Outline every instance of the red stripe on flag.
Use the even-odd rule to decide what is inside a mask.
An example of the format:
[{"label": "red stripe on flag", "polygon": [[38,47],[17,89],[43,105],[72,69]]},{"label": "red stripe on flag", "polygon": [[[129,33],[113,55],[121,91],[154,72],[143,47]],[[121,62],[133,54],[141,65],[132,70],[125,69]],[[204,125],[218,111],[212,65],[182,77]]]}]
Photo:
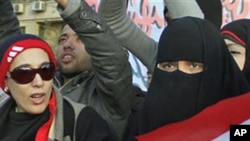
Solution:
[{"label": "red stripe on flag", "polygon": [[218,103],[207,108],[195,116],[187,120],[175,123],[173,123],[157,129],[149,133],[135,137],[140,141],[209,141],[219,136],[225,132],[229,130],[231,124],[239,124],[246,120],[250,118],[250,93],[248,93],[243,95],[231,98],[218,102]]}]

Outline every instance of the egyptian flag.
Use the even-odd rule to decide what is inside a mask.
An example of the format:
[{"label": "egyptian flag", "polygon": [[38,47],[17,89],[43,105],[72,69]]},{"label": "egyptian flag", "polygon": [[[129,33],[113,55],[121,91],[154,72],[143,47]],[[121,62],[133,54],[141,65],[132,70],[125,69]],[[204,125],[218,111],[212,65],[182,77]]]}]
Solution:
[{"label": "egyptian flag", "polygon": [[250,91],[249,93],[239,96],[226,99],[219,102],[205,109],[196,115],[184,121],[173,123],[157,129],[153,131],[136,137],[137,141],[212,141],[210,140],[217,141],[229,141],[230,137],[229,133],[230,125],[236,125],[245,124],[250,126]]}]

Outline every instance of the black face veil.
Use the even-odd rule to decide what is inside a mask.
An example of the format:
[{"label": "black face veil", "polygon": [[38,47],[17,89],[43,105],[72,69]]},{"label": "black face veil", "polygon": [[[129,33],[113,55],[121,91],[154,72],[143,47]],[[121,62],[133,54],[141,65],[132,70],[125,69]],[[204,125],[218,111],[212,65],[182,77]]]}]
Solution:
[{"label": "black face veil", "polygon": [[238,95],[249,91],[249,87],[246,80],[237,66],[230,54],[225,43],[216,27],[209,22],[201,19],[189,17],[185,17],[183,18],[177,19],[170,22],[163,32],[160,38],[157,59],[157,64],[162,62],[169,61],[187,60],[188,61],[202,62],[204,67],[203,72],[192,74],[187,74],[180,71],[168,72],[163,71],[155,67],[154,73],[152,79],[144,105],[139,116],[139,132],[144,133],[164,125],[174,122],[186,119],[194,115],[206,107],[226,98]]},{"label": "black face veil", "polygon": [[245,62],[243,70],[243,72],[247,79],[250,86],[250,19],[239,19],[227,24],[221,29],[221,33],[224,38],[228,38],[228,39],[233,41],[245,47],[246,51]]}]

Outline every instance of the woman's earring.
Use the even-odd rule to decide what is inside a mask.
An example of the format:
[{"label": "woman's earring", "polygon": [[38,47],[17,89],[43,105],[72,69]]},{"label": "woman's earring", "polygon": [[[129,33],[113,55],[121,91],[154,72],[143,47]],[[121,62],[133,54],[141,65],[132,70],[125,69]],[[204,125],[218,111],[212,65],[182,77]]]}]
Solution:
[{"label": "woman's earring", "polygon": [[4,89],[4,92],[8,94],[10,92],[8,88],[6,86]]}]

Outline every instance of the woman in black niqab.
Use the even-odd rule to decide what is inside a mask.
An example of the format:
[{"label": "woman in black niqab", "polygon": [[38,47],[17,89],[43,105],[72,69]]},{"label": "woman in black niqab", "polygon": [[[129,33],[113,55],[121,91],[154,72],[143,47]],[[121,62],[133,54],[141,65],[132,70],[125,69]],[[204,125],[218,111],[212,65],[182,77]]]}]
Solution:
[{"label": "woman in black niqab", "polygon": [[[206,107],[211,105],[223,99],[239,95],[249,91],[249,87],[246,80],[231,56],[224,41],[219,32],[213,24],[205,20],[191,17],[183,17],[185,18],[176,19],[170,22],[163,32],[160,38],[156,65],[146,98],[138,119],[138,130],[139,134],[145,133],[164,125],[186,119],[196,114]],[[158,64],[171,61],[179,61],[182,60],[190,61],[203,63],[203,71],[198,73],[190,74],[177,70],[170,72],[163,71],[157,67]]]},{"label": "woman in black niqab", "polygon": [[[245,61],[243,64],[243,66],[242,71],[247,79],[250,86],[250,19],[240,19],[231,22],[227,24],[221,29],[221,33],[224,39],[227,39],[245,48]],[[235,51],[236,52],[235,56],[241,55],[241,52],[238,52],[234,50],[232,50],[232,54],[233,56]]]}]

